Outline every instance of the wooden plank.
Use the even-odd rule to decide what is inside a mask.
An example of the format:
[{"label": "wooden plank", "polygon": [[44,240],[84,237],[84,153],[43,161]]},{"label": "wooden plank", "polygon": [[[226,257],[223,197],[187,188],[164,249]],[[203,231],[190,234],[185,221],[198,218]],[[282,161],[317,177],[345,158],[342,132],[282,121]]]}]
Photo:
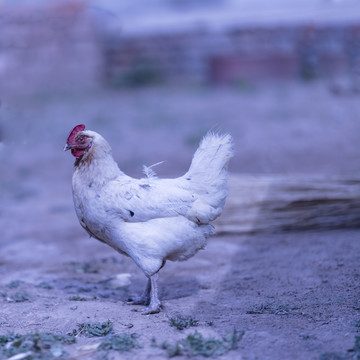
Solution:
[{"label": "wooden plank", "polygon": [[360,228],[360,178],[325,177],[287,176],[259,176],[233,175],[229,181],[229,195],[222,215],[216,220],[215,224],[217,233],[235,234],[259,232],[275,232],[313,230],[322,230],[346,228]]}]

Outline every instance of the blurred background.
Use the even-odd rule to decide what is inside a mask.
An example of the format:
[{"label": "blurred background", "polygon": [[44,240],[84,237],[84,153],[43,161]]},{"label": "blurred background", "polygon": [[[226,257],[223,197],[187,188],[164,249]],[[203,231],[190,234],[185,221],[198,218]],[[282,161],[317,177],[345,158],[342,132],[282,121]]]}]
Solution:
[{"label": "blurred background", "polygon": [[[71,183],[74,158],[62,149],[73,126],[81,123],[104,136],[112,147],[114,157],[123,171],[134,177],[142,177],[142,167],[165,161],[154,169],[160,177],[178,177],[186,172],[200,140],[209,130],[232,133],[236,153],[230,164],[231,175],[230,192],[224,212],[215,226],[220,236],[210,241],[207,250],[185,264],[168,264],[160,277],[166,314],[194,314],[200,321],[199,331],[218,339],[234,329],[247,331],[239,349],[244,358],[265,358],[332,359],[359,358],[359,292],[360,150],[360,0],[0,0],[0,333],[42,331],[67,334],[81,322],[114,320],[116,330],[139,333],[152,357],[157,359],[161,344],[171,344],[176,330],[165,331],[165,316],[146,319],[120,303],[143,289],[145,278],[133,262],[88,236],[79,224],[73,205]],[[90,358],[94,343],[80,338],[68,356],[56,345],[49,350],[55,356]],[[117,274],[132,278],[130,286],[115,285]],[[339,231],[299,233],[303,230],[331,230]]]},{"label": "blurred background", "polygon": [[200,138],[209,130],[229,131],[235,138],[236,155],[231,164],[231,170],[236,173],[267,174],[312,174],[358,176],[360,171],[360,4],[358,0],[162,0],[147,2],[136,0],[30,0],[1,0],[0,5],[0,214],[15,225],[22,210],[36,207],[39,218],[31,221],[42,221],[41,211],[59,213],[71,209],[71,178],[73,158],[62,150],[68,133],[76,124],[83,123],[90,129],[100,132],[112,145],[114,156],[124,172],[140,178],[142,166],[166,161],[155,169],[160,176],[178,176],[186,171]]}]

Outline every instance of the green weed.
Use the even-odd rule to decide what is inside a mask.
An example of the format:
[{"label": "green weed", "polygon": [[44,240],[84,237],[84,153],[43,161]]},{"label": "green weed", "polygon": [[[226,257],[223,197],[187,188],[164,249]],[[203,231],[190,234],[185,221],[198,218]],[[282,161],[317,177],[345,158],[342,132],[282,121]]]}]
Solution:
[{"label": "green weed", "polygon": [[28,354],[28,355],[20,358],[26,358],[27,360],[50,359],[66,356],[66,353],[63,349],[63,345],[67,345],[75,343],[76,341],[75,337],[67,335],[65,336],[48,333],[29,333],[24,335],[14,334],[0,335],[0,359],[5,358],[12,357],[18,354]]},{"label": "green weed", "polygon": [[211,357],[216,358],[226,353],[231,350],[236,349],[238,343],[242,338],[244,334],[244,331],[239,332],[235,330],[233,332],[228,334],[220,339],[210,338],[204,338],[201,333],[197,332],[189,335],[184,339],[178,341],[172,345],[166,342],[162,343],[162,348],[166,350],[169,357],[181,356],[183,355],[191,357],[192,356],[198,356]]},{"label": "green weed", "polygon": [[49,290],[53,289],[53,286],[48,283],[44,281],[42,282],[37,285],[36,286],[36,287],[44,289]]},{"label": "green weed", "polygon": [[254,305],[251,309],[246,312],[248,314],[266,314],[285,315],[289,315],[293,310],[297,310],[299,308],[298,307],[287,305],[289,304],[283,305],[279,305],[271,303],[265,303],[267,304]]},{"label": "green weed", "polygon": [[16,292],[16,293],[8,297],[8,300],[12,302],[22,302],[29,301],[29,294],[26,292]]},{"label": "green weed", "polygon": [[132,349],[141,348],[137,341],[139,337],[139,335],[135,333],[131,334],[122,333],[124,334],[112,335],[108,336],[99,346],[98,350],[106,350],[104,351],[114,350],[120,352],[128,352],[132,350]]},{"label": "green weed", "polygon": [[179,330],[182,330],[187,329],[191,327],[195,327],[199,325],[199,321],[194,319],[192,316],[187,316],[177,315],[179,316],[169,318],[169,322],[170,326],[175,327]]},{"label": "green weed", "polygon": [[89,261],[81,262],[79,262],[73,261],[65,263],[70,266],[70,270],[75,273],[80,274],[95,274],[99,273],[102,268],[107,266],[111,266],[122,263],[122,260],[115,257],[107,257],[109,258],[93,259]]},{"label": "green weed", "polygon": [[23,283],[22,281],[18,280],[13,280],[15,281],[11,281],[7,286],[7,287],[12,288],[17,288],[19,287],[21,283]]},{"label": "green weed", "polygon": [[92,261],[80,263],[81,262],[69,262],[69,264],[72,268],[72,271],[75,273],[80,273],[95,274],[99,272],[99,267],[96,261],[97,260],[92,260]]},{"label": "green weed", "polygon": [[108,321],[101,323],[92,323],[94,322],[81,323],[77,325],[78,328],[73,330],[72,332],[67,335],[73,336],[76,336],[83,335],[87,337],[100,337],[105,336],[111,333],[113,329],[113,324],[109,319]]},{"label": "green weed", "polygon": [[91,298],[82,297],[78,295],[73,295],[75,296],[70,296],[68,299],[71,301],[83,301],[96,300],[96,296],[95,296]]}]

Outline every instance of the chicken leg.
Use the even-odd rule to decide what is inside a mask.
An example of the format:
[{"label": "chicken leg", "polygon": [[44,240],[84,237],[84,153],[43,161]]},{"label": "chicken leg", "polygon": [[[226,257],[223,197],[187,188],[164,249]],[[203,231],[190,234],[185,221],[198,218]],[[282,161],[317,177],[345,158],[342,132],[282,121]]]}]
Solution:
[{"label": "chicken leg", "polygon": [[149,280],[151,285],[150,292],[150,302],[148,306],[142,313],[144,315],[152,314],[160,312],[161,308],[161,303],[158,296],[158,290],[157,283],[158,275],[157,273],[151,276],[150,276]]}]

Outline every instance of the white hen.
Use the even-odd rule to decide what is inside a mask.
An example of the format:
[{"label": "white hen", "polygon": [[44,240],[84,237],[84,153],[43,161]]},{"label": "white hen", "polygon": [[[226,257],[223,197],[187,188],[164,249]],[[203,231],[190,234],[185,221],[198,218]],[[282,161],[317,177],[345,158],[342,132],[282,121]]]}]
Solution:
[{"label": "white hen", "polygon": [[85,129],[85,125],[78,125],[71,131],[64,150],[70,149],[76,158],[72,182],[75,210],[81,225],[91,236],[109,245],[119,252],[132,258],[148,278],[146,289],[140,297],[130,299],[130,304],[143,304],[148,306],[143,313],[147,314],[159,312],[161,307],[157,291],[157,273],[165,264],[166,260],[186,260],[205,246],[207,237],[213,233],[213,226],[209,224],[221,214],[227,194],[228,163],[233,154],[232,139],[230,135],[207,134],[203,139],[193,158],[189,171],[184,176],[174,179],[158,179],[151,171],[147,171],[148,178],[135,179],[128,176],[121,171],[112,156],[111,148],[106,140],[96,132]]}]

